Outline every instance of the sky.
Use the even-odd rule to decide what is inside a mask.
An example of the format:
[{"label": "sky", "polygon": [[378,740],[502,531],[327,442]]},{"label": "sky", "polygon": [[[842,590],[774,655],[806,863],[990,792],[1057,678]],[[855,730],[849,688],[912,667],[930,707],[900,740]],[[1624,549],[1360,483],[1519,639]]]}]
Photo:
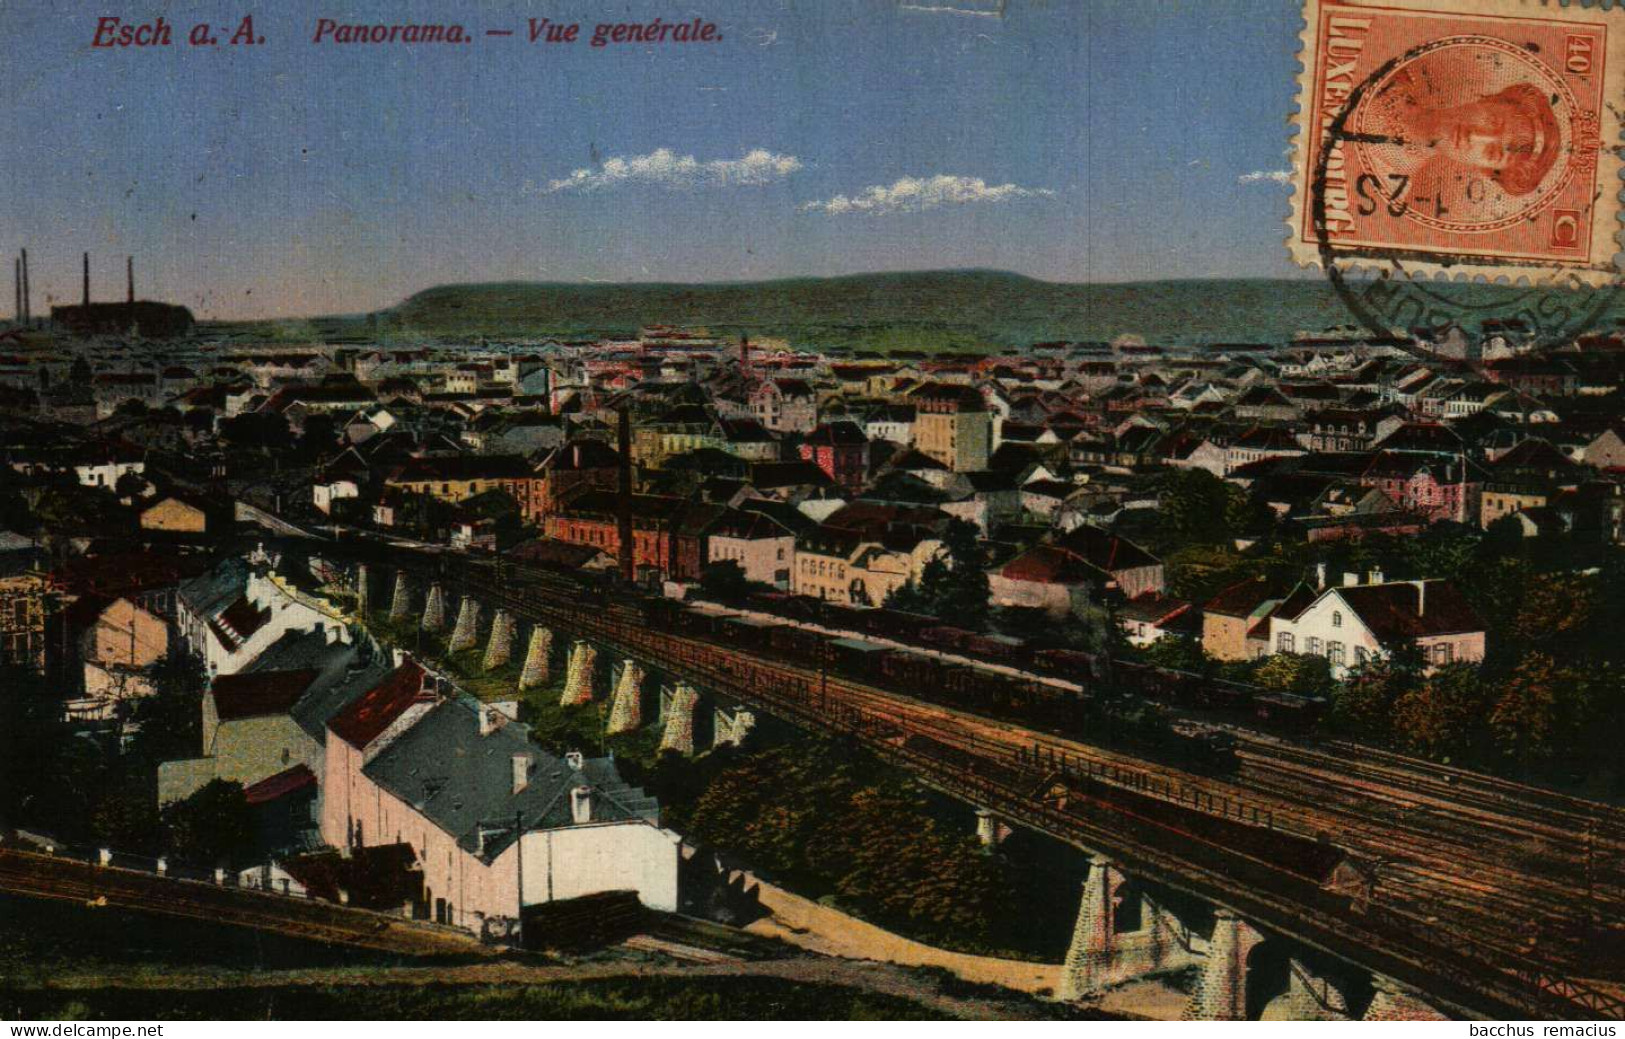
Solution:
[{"label": "sky", "polygon": [[[138,296],[187,304],[202,318],[228,319],[368,312],[438,283],[492,281],[730,281],[898,270],[987,267],[1063,282],[1287,276],[1285,168],[1300,16],[1297,0],[1006,0],[997,16],[934,9],[960,5],[996,8],[999,0],[723,0],[505,3],[329,2],[97,4],[49,1],[0,7],[0,60],[8,81],[0,102],[0,248],[29,250],[35,303],[78,301],[80,252],[90,250],[97,298],[122,298],[124,256],[135,254]],[[312,42],[321,17],[342,24],[462,24],[471,44]],[[589,45],[597,23],[714,22],[718,42]],[[99,16],[140,24],[160,13],[172,29],[170,46],[95,48]],[[583,26],[576,44],[529,43],[528,18]],[[261,44],[227,43],[248,13]],[[189,46],[186,35],[199,23],[211,25],[217,45]]]}]

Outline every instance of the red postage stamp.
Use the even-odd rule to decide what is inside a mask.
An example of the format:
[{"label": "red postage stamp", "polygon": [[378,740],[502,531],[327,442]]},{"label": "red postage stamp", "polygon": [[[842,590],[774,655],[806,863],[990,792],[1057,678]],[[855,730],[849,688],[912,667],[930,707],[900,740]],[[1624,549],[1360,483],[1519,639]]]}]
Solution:
[{"label": "red postage stamp", "polygon": [[1571,278],[1593,283],[1615,276],[1619,211],[1620,84],[1625,81],[1625,23],[1617,9],[1470,0],[1307,0],[1294,169],[1294,201],[1289,246],[1299,263],[1350,266],[1402,265],[1408,274],[1446,269],[1454,273]]}]

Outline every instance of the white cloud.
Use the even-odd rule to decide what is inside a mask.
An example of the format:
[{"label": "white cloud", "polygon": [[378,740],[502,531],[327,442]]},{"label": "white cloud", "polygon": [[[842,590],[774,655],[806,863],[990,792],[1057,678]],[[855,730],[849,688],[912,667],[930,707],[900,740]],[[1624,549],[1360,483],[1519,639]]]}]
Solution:
[{"label": "white cloud", "polygon": [[545,192],[574,191],[592,191],[629,184],[651,184],[672,187],[764,185],[783,179],[803,167],[796,157],[759,149],[750,150],[739,159],[700,161],[692,155],[678,155],[670,149],[662,148],[649,154],[627,158],[611,157],[594,168],[576,169],[568,177],[550,181]]},{"label": "white cloud", "polygon": [[926,210],[942,206],[982,202],[997,202],[1020,198],[1054,196],[1053,190],[1021,187],[1012,183],[990,186],[983,179],[940,174],[925,178],[903,177],[891,184],[871,186],[852,196],[838,195],[828,199],[804,203],[800,208],[838,214],[861,212],[878,214]]},{"label": "white cloud", "polygon": [[1238,177],[1237,184],[1244,185],[1267,182],[1285,185],[1292,183],[1293,171],[1289,170],[1260,170],[1244,174]]}]

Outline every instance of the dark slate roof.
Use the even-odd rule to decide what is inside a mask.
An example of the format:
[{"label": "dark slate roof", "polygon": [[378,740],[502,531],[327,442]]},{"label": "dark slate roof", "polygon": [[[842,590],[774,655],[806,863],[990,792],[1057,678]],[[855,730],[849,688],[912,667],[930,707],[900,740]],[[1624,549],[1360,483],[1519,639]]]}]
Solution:
[{"label": "dark slate roof", "polygon": [[270,671],[248,672],[217,677],[212,684],[210,693],[214,699],[219,720],[223,722],[238,719],[282,714],[290,710],[319,675],[313,668],[290,671]]},{"label": "dark slate roof", "polygon": [[1056,539],[1056,546],[1078,556],[1094,567],[1107,572],[1114,572],[1136,568],[1160,565],[1160,560],[1132,542],[1086,524]]},{"label": "dark slate roof", "polygon": [[178,589],[178,595],[196,615],[207,618],[216,617],[240,598],[246,589],[250,570],[247,561],[237,557],[230,557],[200,576],[182,582]]},{"label": "dark slate roof", "polygon": [[806,443],[817,446],[855,446],[867,443],[868,439],[860,428],[851,421],[842,420],[820,424],[807,438]]},{"label": "dark slate roof", "polygon": [[523,457],[515,455],[460,455],[456,456],[414,459],[408,462],[390,477],[391,482],[454,481],[504,479],[524,479],[534,475],[531,466]]},{"label": "dark slate roof", "polygon": [[[570,790],[583,785],[593,788],[592,809],[594,822],[641,820],[658,826],[658,802],[622,781],[611,758],[584,759],[578,769],[538,748],[529,738],[529,728],[513,721],[481,734],[480,712],[487,709],[467,696],[456,696],[441,702],[363,767],[363,773],[455,839],[464,849],[494,860],[513,840],[516,817],[525,831],[572,826]],[[514,792],[514,757],[522,755],[530,759],[530,781]]]}]

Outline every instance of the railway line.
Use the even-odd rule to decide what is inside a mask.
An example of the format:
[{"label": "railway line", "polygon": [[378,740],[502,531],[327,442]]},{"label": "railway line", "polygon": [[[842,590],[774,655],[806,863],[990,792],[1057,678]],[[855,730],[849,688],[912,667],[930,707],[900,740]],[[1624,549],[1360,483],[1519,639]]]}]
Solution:
[{"label": "railway line", "polygon": [[0,849],[0,892],[102,907],[111,907],[265,931],[304,940],[414,956],[487,954],[472,937],[463,932],[378,913],[294,897],[151,874],[113,866],[102,866],[62,856],[39,854],[9,847]]},{"label": "railway line", "polygon": [[[563,633],[582,638],[803,726],[850,737],[952,794],[1064,841],[1109,854],[1125,868],[1229,908],[1252,922],[1414,986],[1464,1013],[1625,1019],[1625,1002],[1584,979],[1625,977],[1625,956],[1613,952],[1625,899],[1620,854],[1625,814],[1608,806],[1353,745],[1300,743],[1238,728],[1238,769],[1213,775],[1091,741],[1086,733],[959,708],[930,683],[854,681],[827,661],[677,628],[649,611],[654,600],[620,597],[546,569],[394,546],[339,544],[320,551],[406,570]],[[1315,847],[1333,847],[1345,857],[1334,877],[1314,877],[1284,859],[1214,838],[1216,819],[1242,824],[1313,860]],[[1084,686],[1031,674],[1038,697]],[[975,670],[960,668],[954,681],[974,680]]]},{"label": "railway line", "polygon": [[[581,590],[551,578],[517,573],[502,581],[475,570],[468,578],[470,589],[486,599],[654,663],[717,691],[803,723],[857,736],[880,753],[912,766],[927,780],[1064,839],[1112,853],[1153,873],[1321,947],[1348,956],[1349,939],[1368,927],[1371,948],[1426,948],[1426,955],[1396,968],[1433,974],[1446,990],[1469,979],[1479,990],[1460,1005],[1472,1006],[1502,985],[1506,1008],[1574,1002],[1559,991],[1579,991],[1612,1014],[1625,1009],[1559,973],[1595,964],[1591,908],[1575,912],[1577,862],[1542,850],[1557,834],[1546,824],[1448,798],[1449,783],[1423,771],[1414,780],[1390,761],[1356,762],[1352,781],[1341,778],[1334,757],[1322,752],[1266,754],[1249,744],[1239,774],[1222,778],[1185,772],[1126,754],[871,686],[816,668],[713,642],[649,629],[635,610],[607,603],[597,611],[580,609]],[[1303,845],[1334,844],[1378,878],[1363,895],[1335,894],[1273,861],[1203,837],[1201,819],[1234,819]],[[1190,813],[1181,827],[1147,817],[1153,801]],[[955,760],[926,752],[909,737],[928,739]],[[1141,796],[1131,805],[1102,788]],[[1270,901],[1285,890],[1293,911]],[[1079,780],[1097,785],[1094,797],[1078,789]],[[1263,902],[1238,877],[1269,893]],[[1303,926],[1312,913],[1323,917],[1320,928]],[[1087,805],[1087,818],[1069,809]]]}]

